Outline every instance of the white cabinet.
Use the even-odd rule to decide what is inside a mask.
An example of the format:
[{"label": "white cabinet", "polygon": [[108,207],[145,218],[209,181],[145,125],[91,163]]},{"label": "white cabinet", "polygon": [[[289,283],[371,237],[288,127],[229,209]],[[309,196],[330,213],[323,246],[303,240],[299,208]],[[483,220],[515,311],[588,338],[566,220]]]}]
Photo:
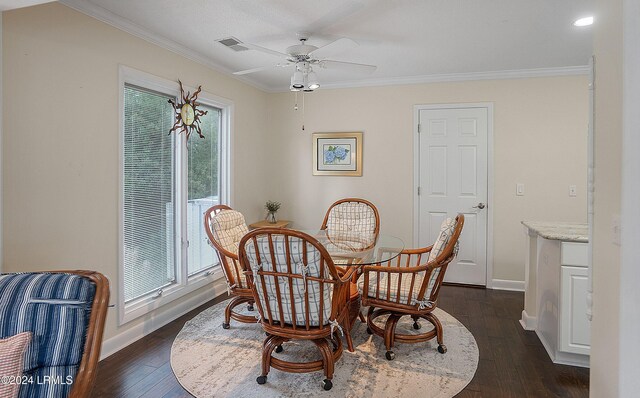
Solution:
[{"label": "white cabinet", "polygon": [[587,271],[587,267],[561,265],[561,302],[560,306],[561,310],[560,339],[560,351],[589,355],[590,351],[590,323],[586,314],[586,299],[588,283]]},{"label": "white cabinet", "polygon": [[558,223],[540,223],[522,222],[527,228],[527,244],[528,248],[525,266],[525,305],[520,322],[528,330],[534,330],[553,362],[559,364],[585,367],[589,367],[590,357],[590,322],[587,317],[588,261],[587,224],[573,225]]},{"label": "white cabinet", "polygon": [[587,253],[588,247],[586,243],[562,242],[561,247],[560,304],[559,351],[570,353],[588,355],[590,354],[590,322],[586,316],[587,306],[586,301],[588,285]]}]

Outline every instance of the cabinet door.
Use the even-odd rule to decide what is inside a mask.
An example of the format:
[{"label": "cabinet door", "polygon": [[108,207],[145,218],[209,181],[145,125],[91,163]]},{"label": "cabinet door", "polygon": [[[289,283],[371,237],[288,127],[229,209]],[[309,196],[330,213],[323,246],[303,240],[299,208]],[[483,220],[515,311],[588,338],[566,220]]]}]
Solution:
[{"label": "cabinet door", "polygon": [[560,344],[559,351],[590,355],[590,323],[586,315],[586,299],[588,282],[587,275],[588,270],[584,267],[561,266],[561,305]]}]

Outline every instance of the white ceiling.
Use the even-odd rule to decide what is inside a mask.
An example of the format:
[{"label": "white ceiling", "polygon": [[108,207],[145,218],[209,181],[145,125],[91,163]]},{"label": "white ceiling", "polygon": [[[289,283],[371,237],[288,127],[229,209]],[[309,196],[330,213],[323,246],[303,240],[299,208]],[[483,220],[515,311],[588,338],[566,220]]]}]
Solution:
[{"label": "white ceiling", "polygon": [[26,7],[56,1],[54,0],[0,0],[0,11],[4,11],[13,9]]},{"label": "white ceiling", "polygon": [[[231,35],[243,41],[282,52],[289,46],[297,43],[296,32],[307,31],[312,34],[307,44],[322,46],[337,38],[350,37],[360,44],[356,49],[331,57],[336,60],[377,65],[377,70],[371,75],[324,69],[316,70],[322,87],[338,87],[469,78],[517,75],[543,75],[583,73],[592,52],[592,27],[577,28],[571,25],[576,18],[593,14],[594,0],[289,0],[60,0],[65,4],[156,43],[228,73],[235,71],[274,64],[280,61],[277,57],[252,50],[237,53],[214,41]],[[284,91],[288,88],[291,69],[275,68],[268,71],[245,75],[242,79],[268,91]]]}]

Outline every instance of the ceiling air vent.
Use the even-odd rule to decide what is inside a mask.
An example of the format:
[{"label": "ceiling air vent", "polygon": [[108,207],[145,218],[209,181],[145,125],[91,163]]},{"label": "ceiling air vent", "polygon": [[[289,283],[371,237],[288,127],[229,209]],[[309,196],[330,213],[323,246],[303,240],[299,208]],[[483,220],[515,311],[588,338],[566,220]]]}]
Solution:
[{"label": "ceiling air vent", "polygon": [[233,50],[238,52],[240,51],[244,51],[248,50],[248,48],[241,45],[242,43],[237,39],[233,37],[227,37],[229,38],[220,39],[216,41],[227,47]]}]

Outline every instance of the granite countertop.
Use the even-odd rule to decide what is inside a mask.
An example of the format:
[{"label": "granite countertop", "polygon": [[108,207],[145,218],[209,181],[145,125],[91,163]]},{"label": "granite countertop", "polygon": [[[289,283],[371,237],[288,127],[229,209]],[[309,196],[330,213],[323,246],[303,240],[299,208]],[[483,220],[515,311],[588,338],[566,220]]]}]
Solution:
[{"label": "granite countertop", "polygon": [[584,223],[552,222],[545,222],[523,221],[521,223],[532,231],[536,233],[540,236],[547,239],[574,242],[588,242],[588,224]]}]

